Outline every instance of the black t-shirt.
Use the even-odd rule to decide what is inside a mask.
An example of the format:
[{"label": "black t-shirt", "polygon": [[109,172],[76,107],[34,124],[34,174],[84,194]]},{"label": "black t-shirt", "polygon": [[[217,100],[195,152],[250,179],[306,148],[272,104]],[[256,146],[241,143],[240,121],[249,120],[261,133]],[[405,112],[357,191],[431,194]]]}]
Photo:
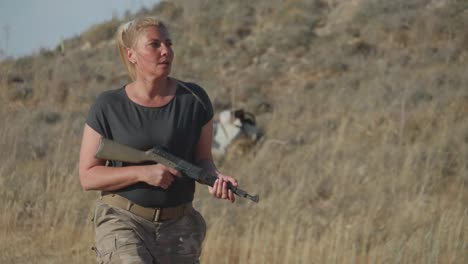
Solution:
[{"label": "black t-shirt", "polygon": [[[145,107],[130,100],[125,91],[125,87],[101,93],[90,110],[86,123],[104,137],[129,146],[145,151],[156,146],[162,147],[169,152],[192,163],[195,162],[195,151],[201,132],[202,127],[213,117],[213,109],[209,98],[205,91],[197,85],[192,83],[183,83],[178,81],[175,96],[166,105],[159,107]],[[167,190],[140,182],[113,192],[118,194],[140,205],[147,207],[169,207],[192,201],[195,190],[195,181],[186,177],[177,177]],[[117,167],[131,165],[116,161],[110,161],[110,166]]]}]

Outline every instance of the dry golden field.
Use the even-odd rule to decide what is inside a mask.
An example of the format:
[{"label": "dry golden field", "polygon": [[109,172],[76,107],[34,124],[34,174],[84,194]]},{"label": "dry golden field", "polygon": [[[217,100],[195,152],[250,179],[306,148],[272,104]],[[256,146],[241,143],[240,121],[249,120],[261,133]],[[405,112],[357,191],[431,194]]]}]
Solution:
[{"label": "dry golden field", "polygon": [[[256,114],[263,138],[252,147],[233,146],[225,158],[216,162],[221,171],[237,177],[243,189],[261,195],[259,205],[239,198],[235,204],[210,198],[205,186],[198,186],[194,206],[205,216],[208,226],[201,262],[209,263],[468,263],[468,30],[468,3],[456,0],[351,0],[347,1],[327,0],[191,1],[173,0],[139,13],[157,15],[170,24],[176,55],[174,77],[199,83],[208,91],[216,110],[239,106]],[[65,54],[55,50],[43,50],[33,56],[16,59],[4,59],[0,66],[0,189],[0,263],[94,263],[91,215],[97,192],[84,192],[80,187],[77,168],[81,132],[89,106],[100,91],[118,87],[127,81],[111,37],[120,19],[94,26],[80,36],[65,41]]]}]

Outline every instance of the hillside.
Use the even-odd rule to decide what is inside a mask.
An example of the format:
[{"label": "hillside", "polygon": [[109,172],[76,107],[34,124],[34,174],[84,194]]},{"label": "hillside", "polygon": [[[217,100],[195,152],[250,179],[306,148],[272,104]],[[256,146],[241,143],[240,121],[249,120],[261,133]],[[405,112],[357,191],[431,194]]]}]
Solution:
[{"label": "hillside", "polygon": [[168,23],[175,50],[174,77],[198,83],[206,89],[217,111],[228,108],[242,107],[256,115],[264,138],[250,149],[233,148],[225,159],[216,161],[221,171],[238,178],[243,188],[262,197],[259,205],[240,199],[233,205],[210,198],[205,187],[198,186],[194,206],[202,212],[209,226],[201,263],[468,263],[468,30],[468,3],[460,0],[326,0],[190,1],[174,0],[160,3],[151,9],[93,26],[81,35],[64,41],[64,50],[44,50],[35,55],[0,63],[0,145],[4,150],[0,157],[0,212],[0,263],[88,263],[93,262],[91,216],[96,192],[83,192],[78,181],[78,155],[82,129],[90,105],[101,91],[123,86],[128,80],[119,59],[113,38],[117,26],[138,15],[156,15]]}]

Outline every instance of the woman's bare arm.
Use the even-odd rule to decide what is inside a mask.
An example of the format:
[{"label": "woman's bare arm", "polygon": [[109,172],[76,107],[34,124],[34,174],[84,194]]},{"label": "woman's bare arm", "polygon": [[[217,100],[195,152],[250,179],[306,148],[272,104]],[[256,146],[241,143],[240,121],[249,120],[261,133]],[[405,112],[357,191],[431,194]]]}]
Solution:
[{"label": "woman's bare arm", "polygon": [[80,154],[79,171],[80,181],[84,190],[97,190],[108,191],[117,190],[130,185],[140,182],[145,182],[151,185],[158,186],[167,189],[173,180],[173,176],[181,176],[178,171],[160,164],[143,166],[111,167],[104,166],[106,161],[94,158],[94,156],[98,148],[101,135],[87,125],[85,125],[81,146]]},{"label": "woman's bare arm", "polygon": [[227,199],[234,203],[235,197],[231,191],[227,189],[227,182],[231,182],[232,185],[237,186],[237,180],[232,177],[224,175],[217,171],[215,164],[214,165],[211,149],[212,145],[213,131],[213,120],[211,120],[203,126],[199,140],[196,150],[196,160],[198,165],[207,170],[210,171],[218,177],[213,186],[214,187],[209,187],[209,191],[214,197],[222,199]]}]

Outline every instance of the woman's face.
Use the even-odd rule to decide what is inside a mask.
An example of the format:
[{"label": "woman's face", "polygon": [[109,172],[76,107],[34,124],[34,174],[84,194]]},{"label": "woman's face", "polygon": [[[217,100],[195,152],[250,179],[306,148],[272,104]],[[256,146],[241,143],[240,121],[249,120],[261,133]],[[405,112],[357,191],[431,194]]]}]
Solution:
[{"label": "woman's face", "polygon": [[153,77],[157,78],[166,77],[170,74],[172,62],[174,57],[174,53],[172,49],[172,43],[167,32],[156,27],[149,27],[139,35],[134,46],[130,49],[128,49],[127,54],[129,59],[135,66],[137,77]]}]

